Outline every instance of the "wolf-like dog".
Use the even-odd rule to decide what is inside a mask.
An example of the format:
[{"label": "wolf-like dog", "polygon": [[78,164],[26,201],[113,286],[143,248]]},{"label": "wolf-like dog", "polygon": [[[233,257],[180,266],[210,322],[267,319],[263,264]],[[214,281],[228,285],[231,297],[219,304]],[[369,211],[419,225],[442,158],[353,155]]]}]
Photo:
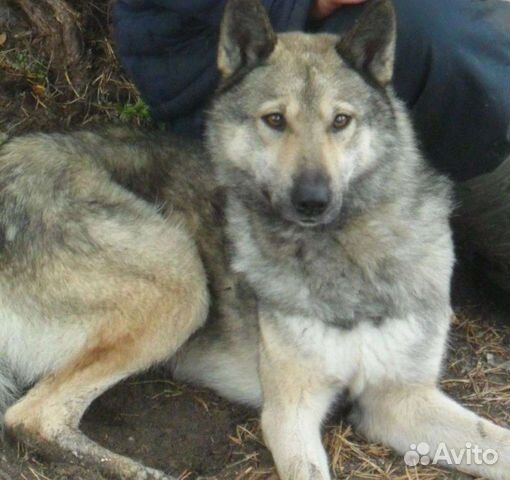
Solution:
[{"label": "wolf-like dog", "polygon": [[261,408],[263,434],[282,480],[330,479],[328,460],[321,441],[321,423],[339,393],[354,404],[352,422],[369,438],[405,453],[411,444],[428,443],[432,456],[442,443],[460,451],[467,444],[497,451],[499,462],[489,465],[468,464],[464,455],[459,470],[493,479],[510,479],[510,432],[466,410],[437,389],[451,315],[449,286],[454,259],[449,221],[451,203],[449,182],[431,170],[420,155],[407,114],[391,88],[396,32],[394,13],[389,0],[373,0],[355,27],[344,36],[291,33],[276,35],[262,6],[255,0],[229,0],[222,25],[218,61],[223,79],[209,111],[206,148],[158,134],[114,128],[100,133],[33,134],[9,140],[0,150],[0,401],[6,433],[60,458],[95,466],[107,474],[128,479],[162,479],[171,477],[107,450],[80,434],[79,422],[88,404],[116,382],[160,362],[169,362],[176,378],[210,386],[225,397]]}]

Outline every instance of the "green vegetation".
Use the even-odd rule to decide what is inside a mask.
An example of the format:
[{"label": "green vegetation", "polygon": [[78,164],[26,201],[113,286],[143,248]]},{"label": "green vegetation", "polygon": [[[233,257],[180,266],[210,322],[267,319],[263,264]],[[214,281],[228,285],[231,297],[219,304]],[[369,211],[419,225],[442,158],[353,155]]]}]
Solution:
[{"label": "green vegetation", "polygon": [[119,116],[120,120],[127,123],[136,120],[140,122],[146,122],[151,120],[151,117],[149,107],[139,98],[134,104],[130,103],[123,105],[119,106]]}]

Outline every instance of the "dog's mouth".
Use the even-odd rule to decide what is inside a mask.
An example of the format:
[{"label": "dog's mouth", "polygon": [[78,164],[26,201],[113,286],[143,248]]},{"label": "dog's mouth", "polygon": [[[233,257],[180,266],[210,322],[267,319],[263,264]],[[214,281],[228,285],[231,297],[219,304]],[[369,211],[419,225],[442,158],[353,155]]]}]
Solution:
[{"label": "dog's mouth", "polygon": [[321,220],[322,219],[308,218],[302,218],[294,221],[294,224],[295,223],[301,227],[306,228],[313,228],[324,225],[326,223]]},{"label": "dog's mouth", "polygon": [[306,228],[313,228],[318,226],[321,225],[321,222],[316,220],[308,219],[307,220],[303,220],[296,222],[299,226]]},{"label": "dog's mouth", "polygon": [[319,216],[307,216],[299,215],[293,208],[283,209],[281,212],[281,217],[286,221],[305,229],[310,229],[326,227],[335,223],[341,211],[341,206],[331,206],[329,209]]}]

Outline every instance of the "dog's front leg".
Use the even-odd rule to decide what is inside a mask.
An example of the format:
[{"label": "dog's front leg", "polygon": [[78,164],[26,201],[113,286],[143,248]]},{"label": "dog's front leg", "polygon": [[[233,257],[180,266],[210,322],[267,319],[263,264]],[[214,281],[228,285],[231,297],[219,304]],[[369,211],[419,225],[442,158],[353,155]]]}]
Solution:
[{"label": "dog's front leg", "polygon": [[321,422],[333,400],[335,393],[334,389],[325,382],[318,370],[320,362],[318,358],[312,358],[300,351],[292,334],[290,339],[279,323],[262,314],[260,319],[261,333],[260,373],[264,397],[262,416],[262,429],[266,443],[272,453],[281,480],[326,480],[330,478],[327,456],[321,441]]},{"label": "dog's front leg", "polygon": [[358,421],[360,429],[371,439],[383,442],[401,453],[406,454],[406,460],[422,461],[417,455],[423,455],[426,464],[435,462],[446,467],[454,468],[472,475],[494,480],[510,480],[510,430],[498,426],[469,411],[448,397],[434,385],[405,385],[388,382],[380,386],[367,388],[358,401],[360,415]]}]

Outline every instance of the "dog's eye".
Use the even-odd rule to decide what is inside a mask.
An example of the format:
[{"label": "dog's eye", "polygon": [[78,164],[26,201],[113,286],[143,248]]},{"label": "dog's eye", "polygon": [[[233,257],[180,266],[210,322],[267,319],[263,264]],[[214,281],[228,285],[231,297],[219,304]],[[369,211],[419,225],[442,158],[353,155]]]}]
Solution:
[{"label": "dog's eye", "polygon": [[262,117],[262,119],[265,123],[268,126],[273,129],[281,131],[284,130],[284,129],[286,125],[286,121],[284,115],[280,113],[271,113]]},{"label": "dog's eye", "polygon": [[333,130],[338,131],[346,128],[350,123],[352,119],[352,117],[346,114],[339,114],[337,115],[336,115],[333,121],[332,126]]}]

